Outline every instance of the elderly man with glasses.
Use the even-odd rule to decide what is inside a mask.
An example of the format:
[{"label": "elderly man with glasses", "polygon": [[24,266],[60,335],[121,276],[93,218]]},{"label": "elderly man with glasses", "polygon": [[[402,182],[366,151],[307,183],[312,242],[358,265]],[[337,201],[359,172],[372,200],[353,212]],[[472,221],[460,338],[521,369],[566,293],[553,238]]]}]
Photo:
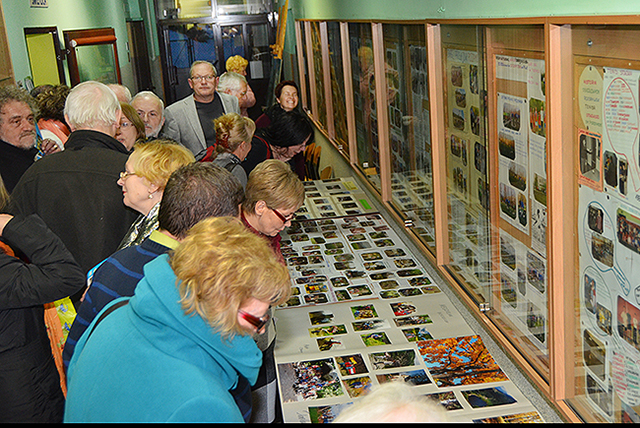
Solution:
[{"label": "elderly man with glasses", "polygon": [[195,61],[192,65],[190,71],[189,85],[193,90],[193,94],[168,106],[165,110],[165,124],[161,133],[162,137],[174,140],[191,150],[198,161],[205,156],[207,148],[215,145],[216,140],[213,120],[227,113],[234,112],[240,114],[238,99],[234,96],[222,93],[216,91],[218,80],[215,68],[212,64],[206,61]]}]

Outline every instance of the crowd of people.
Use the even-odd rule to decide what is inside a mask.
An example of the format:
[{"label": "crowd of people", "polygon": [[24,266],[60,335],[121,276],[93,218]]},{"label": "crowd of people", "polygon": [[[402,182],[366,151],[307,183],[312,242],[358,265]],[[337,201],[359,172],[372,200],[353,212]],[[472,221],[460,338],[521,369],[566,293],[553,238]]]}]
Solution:
[{"label": "crowd of people", "polygon": [[[145,90],[134,95],[123,85],[86,81],[75,86],[43,85],[29,92],[15,86],[0,87],[0,289],[0,422],[181,422],[280,422],[274,360],[275,330],[270,307],[286,302],[291,291],[288,271],[279,247],[279,233],[289,224],[304,201],[304,187],[292,161],[314,138],[310,120],[297,109],[297,86],[291,81],[278,96],[278,111],[267,110],[270,123],[259,128],[246,111],[257,102],[246,78],[246,59],[231,56],[221,77],[210,62],[194,61],[188,81],[194,93],[167,106],[157,94]],[[70,323],[51,323],[44,313],[52,304],[76,314]]]}]

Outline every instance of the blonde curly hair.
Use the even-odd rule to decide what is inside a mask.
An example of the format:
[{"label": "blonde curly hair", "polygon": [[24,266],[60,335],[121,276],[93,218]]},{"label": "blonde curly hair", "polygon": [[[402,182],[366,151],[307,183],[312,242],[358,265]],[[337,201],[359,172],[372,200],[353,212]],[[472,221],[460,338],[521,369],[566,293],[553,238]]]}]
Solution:
[{"label": "blonde curly hair", "polygon": [[235,55],[228,58],[226,62],[226,67],[227,71],[235,72],[241,74],[245,71],[248,64],[248,61],[239,55]]},{"label": "blonde curly hair", "polygon": [[281,304],[288,300],[291,290],[289,273],[287,268],[277,260],[272,250],[263,238],[247,229],[239,219],[231,217],[214,217],[205,219],[193,226],[182,243],[170,254],[169,263],[177,278],[182,307],[187,315],[197,313],[224,338],[229,339],[236,335],[244,335],[251,334],[238,324],[238,309],[251,298],[276,305]]}]

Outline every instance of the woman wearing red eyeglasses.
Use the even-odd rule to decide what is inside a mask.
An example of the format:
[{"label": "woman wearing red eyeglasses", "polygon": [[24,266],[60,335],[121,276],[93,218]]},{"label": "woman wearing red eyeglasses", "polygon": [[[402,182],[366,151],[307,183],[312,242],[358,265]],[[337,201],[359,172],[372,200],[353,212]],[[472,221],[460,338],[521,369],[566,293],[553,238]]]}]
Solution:
[{"label": "woman wearing red eyeglasses", "polygon": [[[304,186],[297,176],[285,162],[269,158],[256,166],[249,175],[245,193],[245,199],[241,208],[241,217],[247,228],[268,241],[272,249],[284,266],[285,262],[280,249],[280,232],[290,225],[295,213],[303,205],[305,196]],[[273,423],[278,417],[277,392],[274,357],[273,352],[275,345],[275,329],[271,322],[266,324],[264,333],[255,337],[257,344],[263,352],[263,363],[258,382],[253,388],[254,399],[260,403],[259,407],[255,409],[253,422]]]},{"label": "woman wearing red eyeglasses", "polygon": [[261,354],[252,336],[262,331],[268,319],[268,308],[287,301],[291,289],[288,270],[274,258],[271,249],[235,217],[206,218],[191,228],[187,236],[172,253],[159,256],[144,267],[145,275],[138,284],[133,297],[122,307],[117,306],[130,298],[119,298],[102,310],[79,340],[68,368],[68,391],[64,417],[66,422],[249,422],[252,411],[250,385],[256,382],[262,361]]}]

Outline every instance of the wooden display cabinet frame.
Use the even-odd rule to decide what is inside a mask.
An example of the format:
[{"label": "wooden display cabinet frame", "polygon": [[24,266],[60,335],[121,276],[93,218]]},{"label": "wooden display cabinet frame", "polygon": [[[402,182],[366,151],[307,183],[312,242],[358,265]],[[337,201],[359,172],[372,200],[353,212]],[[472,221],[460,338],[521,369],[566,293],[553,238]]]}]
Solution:
[{"label": "wooden display cabinet frame", "polygon": [[[517,55],[529,52],[532,58],[544,59],[546,80],[547,172],[547,254],[549,345],[549,371],[547,379],[494,322],[478,309],[477,302],[446,268],[450,261],[448,244],[447,175],[445,168],[434,168],[433,172],[435,233],[435,254],[409,228],[407,235],[429,261],[433,263],[477,319],[500,344],[534,384],[568,422],[600,421],[593,408],[571,401],[574,396],[580,338],[577,330],[579,294],[579,261],[577,231],[578,196],[576,174],[578,170],[577,143],[573,113],[576,108],[574,104],[574,55],[614,58],[606,63],[612,66],[640,69],[640,53],[630,40],[619,40],[619,34],[611,31],[630,26],[633,35],[640,34],[640,17],[634,16],[585,16],[484,19],[397,21],[391,23],[424,24],[426,37],[432,156],[432,165],[446,165],[445,131],[441,27],[445,25],[469,25],[485,27],[488,92],[496,94],[495,77],[491,62],[494,54]],[[391,172],[389,155],[380,159],[381,190],[375,189],[358,166],[348,32],[349,21],[340,21],[341,28],[349,149],[348,155],[339,149],[329,115],[322,133],[352,167],[373,194],[378,196],[393,217],[402,224],[407,219],[392,205],[390,182]],[[376,80],[384,83],[384,47],[381,21],[370,21],[372,28]],[[536,29],[542,35],[535,40],[535,48],[531,50],[532,40],[512,38],[512,46],[503,50],[492,43],[502,40],[512,28],[515,35],[527,27]],[[380,153],[389,153],[388,121],[386,108],[377,110]],[[312,120],[317,118],[314,75],[309,71],[311,93],[301,95],[308,97]],[[323,42],[324,80],[326,90],[330,87],[327,44]],[[493,97],[488,96],[489,124],[497,119]],[[376,100],[378,105],[384,105],[385,90],[384,85],[376,85]],[[310,28],[309,20],[296,21],[297,41],[301,42],[300,27],[304,25],[307,35]],[[493,185],[497,184],[497,160],[493,159],[489,169]],[[306,47],[297,46],[299,60],[303,48],[309,59],[312,53],[310,41],[306,39]],[[499,211],[494,206],[492,224],[500,225]],[[304,76],[305,65],[299,61],[300,76]],[[589,41],[596,36],[599,42],[592,45]],[[326,94],[326,103],[331,103],[331,94]],[[488,139],[495,143],[495,134]]]}]

